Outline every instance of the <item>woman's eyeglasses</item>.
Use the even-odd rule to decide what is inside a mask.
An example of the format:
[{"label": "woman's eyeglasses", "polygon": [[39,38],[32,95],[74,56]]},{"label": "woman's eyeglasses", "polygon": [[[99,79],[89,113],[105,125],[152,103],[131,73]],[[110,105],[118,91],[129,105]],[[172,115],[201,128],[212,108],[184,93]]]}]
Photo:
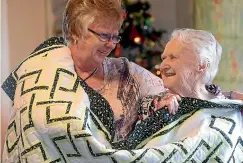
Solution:
[{"label": "woman's eyeglasses", "polygon": [[116,44],[120,42],[121,40],[121,36],[115,35],[106,34],[102,33],[98,33],[88,28],[88,32],[89,31],[95,35],[99,37],[100,41],[104,42],[108,42],[108,41],[112,40],[113,43]]}]

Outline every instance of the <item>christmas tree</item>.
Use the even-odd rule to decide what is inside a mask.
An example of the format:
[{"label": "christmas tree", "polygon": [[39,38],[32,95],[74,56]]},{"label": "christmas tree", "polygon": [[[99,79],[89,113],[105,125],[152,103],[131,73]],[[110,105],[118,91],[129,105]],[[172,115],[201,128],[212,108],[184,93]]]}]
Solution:
[{"label": "christmas tree", "polygon": [[151,6],[149,2],[145,1],[141,2],[140,0],[132,3],[127,0],[124,1],[124,6],[126,10],[126,18],[122,27],[120,31],[120,34],[122,37],[120,44],[118,44],[114,52],[113,56],[118,57],[122,56],[126,57],[130,60],[142,66],[151,71],[157,75],[160,75],[159,70],[158,72],[160,62],[161,62],[160,56],[163,51],[164,47],[162,40],[163,34],[167,32],[164,30],[157,30],[152,26],[153,18],[149,11]]}]

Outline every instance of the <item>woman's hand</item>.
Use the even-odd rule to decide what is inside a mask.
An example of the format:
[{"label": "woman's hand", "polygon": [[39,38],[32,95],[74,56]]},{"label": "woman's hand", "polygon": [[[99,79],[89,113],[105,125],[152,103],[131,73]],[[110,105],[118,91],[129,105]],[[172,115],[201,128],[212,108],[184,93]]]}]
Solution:
[{"label": "woman's hand", "polygon": [[243,102],[243,93],[234,91],[226,91],[222,93],[224,94],[223,95],[227,98],[237,100],[242,100]]},{"label": "woman's hand", "polygon": [[161,108],[167,106],[168,108],[169,113],[174,115],[178,110],[179,105],[178,102],[179,101],[181,101],[181,99],[179,95],[175,94],[168,93],[168,94],[161,99],[162,98],[158,97],[155,100],[154,98],[153,104],[156,109],[156,110]]}]

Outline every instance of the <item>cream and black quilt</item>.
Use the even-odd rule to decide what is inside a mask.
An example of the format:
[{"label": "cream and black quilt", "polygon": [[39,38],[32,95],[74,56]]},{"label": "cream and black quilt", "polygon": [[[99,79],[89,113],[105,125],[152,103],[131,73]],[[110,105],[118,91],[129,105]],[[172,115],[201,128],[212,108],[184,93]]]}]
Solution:
[{"label": "cream and black quilt", "polygon": [[241,113],[242,105],[242,101],[222,100],[218,100],[206,101],[189,98],[185,98],[181,101],[179,110],[176,115],[169,115],[167,109],[162,109],[149,116],[143,121],[135,126],[134,130],[130,135],[126,141],[113,143],[114,133],[114,120],[113,113],[107,101],[78,77],[74,70],[73,63],[69,48],[67,48],[62,38],[51,38],[43,43],[24,61],[9,76],[2,86],[4,90],[13,101],[12,112],[8,127],[2,161],[7,163],[14,162],[35,163],[39,162],[54,163],[60,162],[101,163],[132,163],[139,162],[143,163],[180,162],[191,162],[195,163],[204,162],[233,162],[238,163],[243,162],[243,121]]}]

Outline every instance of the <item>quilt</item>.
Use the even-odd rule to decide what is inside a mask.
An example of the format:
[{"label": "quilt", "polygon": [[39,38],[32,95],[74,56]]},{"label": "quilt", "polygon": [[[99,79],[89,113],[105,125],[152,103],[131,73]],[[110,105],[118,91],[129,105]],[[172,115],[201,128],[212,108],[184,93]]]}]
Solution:
[{"label": "quilt", "polygon": [[241,113],[242,107],[242,101],[224,100],[216,100],[207,101],[190,98],[183,98],[179,105],[179,111],[174,115],[170,115],[165,107],[160,109],[136,125],[133,131],[126,140],[114,143],[114,116],[108,102],[102,96],[87,85],[75,72],[70,51],[66,46],[63,39],[55,37],[44,42],[34,50],[34,52],[19,65],[10,75],[3,84],[2,88],[14,103],[11,109],[11,115],[6,136],[2,158],[2,162],[7,163],[14,162],[35,163],[39,162],[52,163],[64,162],[77,163],[138,163],[187,162],[243,162],[243,121]]}]

